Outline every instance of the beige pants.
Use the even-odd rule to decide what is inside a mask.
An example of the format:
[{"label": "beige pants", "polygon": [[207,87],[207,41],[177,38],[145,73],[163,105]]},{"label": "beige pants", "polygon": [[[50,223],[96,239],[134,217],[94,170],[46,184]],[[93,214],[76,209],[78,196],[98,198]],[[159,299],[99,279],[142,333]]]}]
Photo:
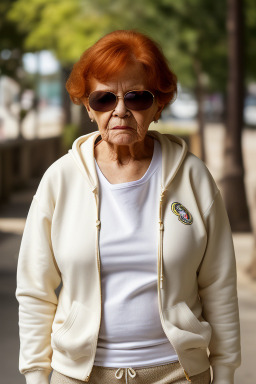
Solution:
[{"label": "beige pants", "polygon": [[[146,368],[110,368],[94,366],[88,384],[190,384],[185,377],[184,372],[179,363],[171,363],[169,364]],[[54,370],[52,376],[50,383],[53,384],[85,384],[85,382],[65,376]],[[208,370],[200,374],[190,377],[191,383],[196,384],[210,384],[211,380],[210,375],[210,368]]]}]

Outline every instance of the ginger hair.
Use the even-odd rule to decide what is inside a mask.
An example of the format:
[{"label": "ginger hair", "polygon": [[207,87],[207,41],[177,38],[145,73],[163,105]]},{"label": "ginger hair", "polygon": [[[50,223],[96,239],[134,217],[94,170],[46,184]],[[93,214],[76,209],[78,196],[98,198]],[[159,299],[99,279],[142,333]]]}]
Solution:
[{"label": "ginger hair", "polygon": [[139,32],[132,30],[118,30],[104,36],[82,54],[79,60],[74,65],[70,75],[66,84],[66,88],[72,101],[76,104],[81,104],[84,97],[88,97],[90,90],[90,79],[94,78],[102,82],[106,81],[119,72],[123,71],[129,65],[133,63],[141,63],[144,67],[148,84],[148,89],[152,91],[158,102],[163,107],[172,101],[176,95],[177,91],[177,80],[176,76],[169,67],[166,59],[159,45],[147,36]]}]

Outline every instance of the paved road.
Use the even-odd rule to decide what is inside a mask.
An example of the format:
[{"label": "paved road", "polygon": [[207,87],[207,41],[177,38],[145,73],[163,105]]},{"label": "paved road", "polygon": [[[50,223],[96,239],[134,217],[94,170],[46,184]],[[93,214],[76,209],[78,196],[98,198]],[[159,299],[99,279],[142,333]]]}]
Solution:
[{"label": "paved road", "polygon": [[241,277],[238,280],[238,290],[240,313],[241,329],[242,351],[242,363],[241,367],[237,370],[235,380],[235,384],[255,384],[256,345],[256,289],[249,286]]},{"label": "paved road", "polygon": [[16,286],[16,270],[17,260],[22,233],[29,206],[34,192],[34,184],[26,191],[13,195],[10,204],[0,206],[0,301],[1,305],[0,330],[0,362],[1,378],[0,382],[4,384],[24,384],[25,380],[18,370],[18,357],[19,349],[18,326],[18,307],[16,299],[14,295]]}]

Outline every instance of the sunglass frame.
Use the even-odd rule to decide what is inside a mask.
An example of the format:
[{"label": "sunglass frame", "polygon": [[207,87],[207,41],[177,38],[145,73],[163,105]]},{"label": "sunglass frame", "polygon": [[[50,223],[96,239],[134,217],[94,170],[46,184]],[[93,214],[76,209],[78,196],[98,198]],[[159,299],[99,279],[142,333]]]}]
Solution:
[{"label": "sunglass frame", "polygon": [[[137,111],[150,109],[149,108],[153,105],[155,97],[153,93],[151,91],[147,90],[130,90],[125,93],[123,97],[118,95],[111,91],[105,91],[97,90],[92,92],[91,92],[88,97],[88,101],[91,108],[96,111],[101,112],[107,112],[115,109],[118,103],[118,99],[123,99],[124,101],[124,103],[127,109]],[[152,98],[152,103],[148,106],[146,108],[140,109],[129,108],[126,103],[127,100],[125,100],[126,95],[134,92],[146,92],[151,94]],[[99,92],[109,94],[107,93],[114,95],[116,100],[115,99],[115,104],[112,105],[114,106],[106,110],[104,108],[103,110],[99,109],[95,109],[90,103],[90,97],[94,94]]]}]

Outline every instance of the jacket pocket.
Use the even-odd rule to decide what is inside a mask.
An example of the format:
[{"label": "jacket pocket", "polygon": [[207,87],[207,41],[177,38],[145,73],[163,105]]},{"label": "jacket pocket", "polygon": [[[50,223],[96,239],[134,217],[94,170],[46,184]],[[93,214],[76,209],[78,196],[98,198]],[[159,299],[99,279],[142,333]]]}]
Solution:
[{"label": "jacket pocket", "polygon": [[95,316],[86,306],[74,301],[72,304],[70,311],[67,317],[64,322],[57,331],[52,334],[53,347],[60,351],[72,359],[76,360],[82,357],[90,357],[92,354],[92,346],[95,327]]},{"label": "jacket pocket", "polygon": [[185,302],[181,302],[174,306],[165,310],[164,313],[165,320],[170,337],[174,344],[176,350],[183,351],[187,350],[199,349],[197,348],[206,349],[209,345],[212,330],[209,323],[205,321],[199,321],[198,319],[190,309]]}]

